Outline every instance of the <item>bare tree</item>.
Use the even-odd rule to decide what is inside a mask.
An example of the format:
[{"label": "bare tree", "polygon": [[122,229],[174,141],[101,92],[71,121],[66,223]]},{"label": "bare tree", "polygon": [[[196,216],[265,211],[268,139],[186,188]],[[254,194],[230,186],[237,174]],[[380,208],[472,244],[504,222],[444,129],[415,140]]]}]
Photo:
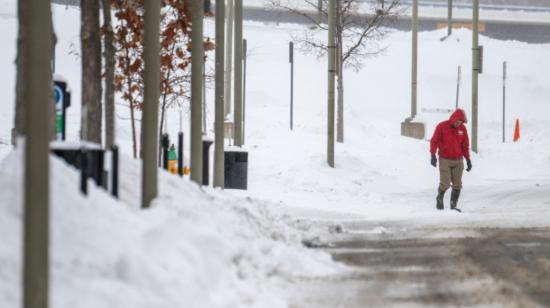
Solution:
[{"label": "bare tree", "polygon": [[[400,13],[399,0],[391,0],[372,2],[368,3],[360,0],[337,0],[336,29],[337,52],[338,100],[337,127],[337,142],[344,142],[344,117],[343,113],[344,105],[344,72],[343,68],[348,67],[356,70],[360,69],[367,58],[381,53],[386,49],[380,43],[389,30],[388,26],[396,20]],[[300,50],[306,53],[315,53],[319,58],[327,56],[328,51],[327,43],[325,36],[317,35],[321,32],[328,31],[328,26],[326,22],[328,18],[328,0],[270,0],[270,7],[280,9],[284,9],[302,17],[312,25],[300,35],[294,35],[293,39],[297,44]],[[313,11],[318,13],[309,13]]]},{"label": "bare tree", "polygon": [[81,39],[82,61],[82,116],[81,133],[83,139],[100,144],[102,143],[102,136],[101,132],[102,124],[102,114],[101,95],[102,91],[101,82],[101,46],[100,35],[99,12],[99,0],[87,0],[81,2]]},{"label": "bare tree", "polygon": [[106,147],[111,148],[115,142],[115,108],[114,99],[115,83],[114,79],[115,69],[115,58],[114,35],[111,19],[111,0],[102,0],[103,15],[104,25],[103,23],[104,45],[104,54],[103,54],[105,62],[105,88],[104,99],[105,109],[106,131]]}]

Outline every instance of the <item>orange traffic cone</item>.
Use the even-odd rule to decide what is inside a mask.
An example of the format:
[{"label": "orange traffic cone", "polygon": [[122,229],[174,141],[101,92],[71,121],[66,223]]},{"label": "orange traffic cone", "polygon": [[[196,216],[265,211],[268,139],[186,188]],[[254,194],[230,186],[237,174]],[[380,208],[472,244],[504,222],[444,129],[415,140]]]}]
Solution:
[{"label": "orange traffic cone", "polygon": [[516,142],[520,139],[520,134],[519,119],[516,119],[514,134],[513,141]]}]

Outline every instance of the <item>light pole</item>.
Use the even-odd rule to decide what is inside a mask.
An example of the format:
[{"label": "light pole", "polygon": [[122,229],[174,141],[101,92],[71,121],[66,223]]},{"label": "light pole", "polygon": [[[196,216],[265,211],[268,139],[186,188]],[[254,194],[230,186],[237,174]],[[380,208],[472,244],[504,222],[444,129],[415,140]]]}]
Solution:
[{"label": "light pole", "polygon": [[413,0],[412,17],[412,69],[411,100],[411,119],[415,117],[417,113],[417,63],[418,41],[418,0]]},{"label": "light pole", "polygon": [[243,144],[243,86],[242,88],[243,80],[243,0],[235,0],[235,13],[234,18],[235,22],[234,35],[234,79],[234,125],[235,129],[234,136],[234,141],[235,145],[241,147]]},{"label": "light pole", "polygon": [[452,10],[453,0],[448,0],[448,35],[449,37],[452,33]]},{"label": "light pole", "polygon": [[472,52],[472,141],[472,151],[478,153],[478,77],[481,70],[479,40],[479,0],[473,0],[473,29]]},{"label": "light pole", "polygon": [[[232,109],[231,103],[232,101],[231,89],[232,87],[232,77],[233,45],[233,31],[234,9],[234,0],[227,0],[226,17],[226,41],[225,48],[226,46],[225,63],[225,88],[224,92],[225,116],[231,113]],[[224,1],[226,0],[219,0]]]},{"label": "light pole", "polygon": [[142,142],[143,148],[142,197],[142,208],[148,208],[152,200],[158,196],[158,172],[157,163],[158,159],[157,155],[158,137],[158,112],[160,92],[160,59],[159,55],[160,51],[159,37],[160,23],[160,1],[145,1],[145,14],[144,19],[145,23],[144,42],[144,58],[145,62],[144,81],[143,138]]},{"label": "light pole", "polygon": [[52,35],[50,5],[50,1],[38,1],[24,0],[19,4],[26,8],[19,11],[21,23],[27,25],[22,32],[22,37],[25,41],[18,57],[22,57],[23,65],[24,86],[27,91],[22,91],[23,99],[26,103],[25,114],[25,130],[26,140],[25,144],[24,193],[24,233],[23,308],[48,308],[49,268],[49,156],[50,122],[49,99],[52,94],[52,78],[51,65]]},{"label": "light pole", "polygon": [[202,94],[203,72],[203,59],[204,55],[203,38],[203,16],[204,4],[203,0],[194,0],[191,5],[192,15],[192,48],[191,53],[192,57],[191,96],[191,158],[191,180],[202,186],[202,163],[202,129],[201,125],[202,119]]},{"label": "light pole", "polygon": [[224,188],[224,120],[225,116],[224,109],[224,75],[225,29],[224,21],[225,9],[225,0],[218,0],[216,3],[216,9],[215,34],[216,38],[215,61],[215,128],[214,171],[214,187]]}]

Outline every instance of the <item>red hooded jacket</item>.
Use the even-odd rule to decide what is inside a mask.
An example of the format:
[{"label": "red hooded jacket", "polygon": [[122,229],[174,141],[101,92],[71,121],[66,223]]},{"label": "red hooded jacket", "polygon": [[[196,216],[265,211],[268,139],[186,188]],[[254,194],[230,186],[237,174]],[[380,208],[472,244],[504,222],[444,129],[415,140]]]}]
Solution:
[{"label": "red hooded jacket", "polygon": [[469,144],[469,139],[466,127],[462,124],[455,128],[451,125],[458,120],[462,120],[464,124],[467,122],[465,114],[462,109],[458,109],[451,115],[449,120],[439,123],[436,128],[430,142],[430,151],[432,155],[436,154],[437,149],[439,149],[439,157],[447,159],[460,159],[463,157],[470,161]]}]

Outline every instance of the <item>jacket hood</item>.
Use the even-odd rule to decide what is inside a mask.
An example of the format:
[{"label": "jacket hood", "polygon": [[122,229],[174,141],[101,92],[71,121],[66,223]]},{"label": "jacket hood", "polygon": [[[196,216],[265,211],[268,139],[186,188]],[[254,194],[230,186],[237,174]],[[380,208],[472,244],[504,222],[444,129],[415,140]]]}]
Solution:
[{"label": "jacket hood", "polygon": [[460,120],[464,122],[462,123],[467,123],[467,119],[465,113],[462,109],[458,108],[452,113],[449,119],[450,123],[452,124],[458,120]]}]

